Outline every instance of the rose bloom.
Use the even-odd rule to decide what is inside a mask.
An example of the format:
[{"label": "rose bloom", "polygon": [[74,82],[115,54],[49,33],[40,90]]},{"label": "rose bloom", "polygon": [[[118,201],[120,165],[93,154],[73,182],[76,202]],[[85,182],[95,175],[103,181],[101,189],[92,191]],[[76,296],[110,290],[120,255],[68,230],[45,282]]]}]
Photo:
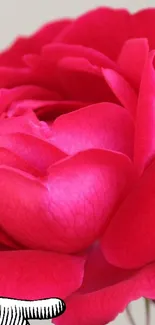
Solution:
[{"label": "rose bloom", "polygon": [[50,23],[31,36],[18,38],[13,45],[0,54],[0,248],[0,296],[28,299],[59,297],[65,300],[68,308],[63,315],[55,320],[56,325],[103,325],[114,319],[130,302],[143,296],[150,299],[155,299],[155,68],[155,9],[143,10],[133,15],[125,10],[115,10],[107,8],[100,8],[75,19],[66,19]]}]

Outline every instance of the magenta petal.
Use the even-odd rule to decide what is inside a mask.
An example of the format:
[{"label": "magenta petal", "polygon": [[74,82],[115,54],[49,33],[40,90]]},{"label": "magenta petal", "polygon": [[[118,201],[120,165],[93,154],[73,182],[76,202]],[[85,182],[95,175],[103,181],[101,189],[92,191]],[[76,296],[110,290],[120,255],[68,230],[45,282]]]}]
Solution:
[{"label": "magenta petal", "polygon": [[14,133],[18,133],[29,134],[39,138],[42,138],[43,140],[47,140],[50,135],[50,130],[48,127],[46,123],[42,122],[39,121],[36,116],[32,111],[28,111],[22,116],[13,117],[2,119],[0,119],[0,135],[5,135]]},{"label": "magenta petal", "polygon": [[[36,165],[33,166],[31,163],[31,159],[29,158],[27,162],[24,158],[21,158],[22,154],[21,156],[17,155],[21,152],[18,149],[18,154],[15,153],[4,147],[6,146],[7,148],[5,141],[0,148],[0,165],[4,165],[15,168],[34,175],[35,176],[40,176],[40,170],[38,170]],[[17,151],[12,148],[10,144],[10,149],[14,151]],[[8,146],[9,148],[9,144],[8,142]],[[3,138],[1,137],[0,137],[1,139]],[[25,156],[24,154],[23,156]]]},{"label": "magenta petal", "polygon": [[130,269],[140,267],[152,262],[155,260],[155,235],[153,230],[155,226],[155,202],[154,198],[155,188],[155,162],[153,162],[145,171],[134,188],[120,207],[108,226],[103,236],[102,243],[102,248],[106,259],[114,265],[124,268]]},{"label": "magenta petal", "polygon": [[[34,169],[35,170],[37,170],[44,175],[47,173],[47,170],[53,163],[66,157],[66,154],[65,154],[60,150],[54,146],[47,142],[31,135],[19,133],[14,133],[16,134],[9,134],[1,136],[0,137],[0,149],[3,148],[10,150],[12,152],[17,155],[24,160],[27,164],[31,166],[30,171]],[[28,171],[28,168],[25,170]]]},{"label": "magenta petal", "polygon": [[102,103],[98,104],[95,104],[81,109],[71,113],[62,115],[54,121],[51,127],[51,135],[50,139],[52,143],[62,150],[68,154],[74,154],[80,151],[92,148],[105,149],[117,151],[121,152],[127,155],[132,158],[133,157],[134,135],[134,124],[132,119],[130,115],[124,108],[114,104],[110,103]]},{"label": "magenta petal", "polygon": [[106,69],[102,69],[102,71],[103,75],[109,86],[112,90],[115,95],[118,99],[121,104],[127,109],[130,111],[133,116],[135,116],[136,110],[137,100],[137,96],[134,90],[126,80],[114,70]]},{"label": "magenta petal", "polygon": [[0,222],[3,228],[7,230],[8,234],[13,235],[18,242],[28,247],[55,250],[63,252],[76,252],[86,248],[101,234],[108,219],[116,207],[124,197],[128,191],[134,179],[133,169],[132,165],[126,156],[112,152],[100,150],[90,150],[78,154],[53,165],[49,170],[49,176],[42,179],[34,177],[23,172],[19,172],[15,169],[3,166],[0,167]]},{"label": "magenta petal", "polygon": [[9,48],[4,51],[0,53],[0,66],[20,67],[24,66],[24,63],[22,59],[23,55],[24,55],[28,53],[39,53],[42,47],[46,44],[51,43],[56,36],[71,23],[71,20],[67,19],[66,20],[62,20],[50,23],[44,26],[35,33],[29,37],[21,37],[16,40]]},{"label": "magenta petal", "polygon": [[67,301],[67,308],[66,312],[55,320],[56,325],[95,325],[101,325],[106,324],[113,320],[118,314],[124,311],[124,310],[131,301],[136,300],[142,297],[155,298],[155,264],[146,267],[139,271],[135,272],[135,274],[125,280],[118,283],[114,285],[109,286],[101,290],[95,291],[91,293],[82,295],[74,295],[69,299]]},{"label": "magenta petal", "polygon": [[2,231],[2,227],[0,227],[0,251],[14,249],[19,249],[21,248],[20,245],[15,242],[13,238],[11,238],[3,229]]},{"label": "magenta petal", "polygon": [[89,251],[87,257],[85,265],[85,269],[83,281],[82,285],[79,290],[80,293],[84,294],[99,290],[116,284],[117,283],[126,279],[132,275],[133,271],[121,269],[114,266],[108,263],[105,259],[102,252],[101,248],[98,244],[94,244]]},{"label": "magenta petal", "polygon": [[17,251],[10,251],[0,252],[0,258],[1,262],[0,267],[0,296],[24,299],[36,299],[52,297],[58,297],[65,298],[80,287],[83,277],[84,259],[77,257],[57,254],[52,252],[34,251],[19,250]]},{"label": "magenta petal", "polygon": [[155,9],[153,8],[150,8],[146,9],[139,11],[133,15],[132,16],[131,25],[132,23],[131,32],[132,37],[139,38],[144,38],[148,39],[149,46],[151,50],[155,48],[154,27],[155,29]]},{"label": "magenta petal", "polygon": [[7,109],[11,103],[18,100],[33,99],[48,100],[52,99],[54,100],[58,100],[61,98],[60,97],[57,93],[48,91],[49,90],[40,87],[28,85],[29,86],[24,86],[16,87],[12,89],[0,89],[0,113],[1,113]]},{"label": "magenta petal", "polygon": [[155,112],[154,108],[155,96],[155,72],[154,65],[155,51],[152,51],[149,56],[145,64],[141,82],[139,97],[138,103],[136,123],[135,136],[135,164],[141,173],[151,162],[155,156]]},{"label": "magenta petal", "polygon": [[118,103],[118,101],[104,79],[101,68],[95,65],[92,65],[87,59],[83,58],[77,58],[67,57],[59,61],[59,81],[66,96],[68,99],[75,100],[87,102],[94,102],[109,101],[113,102]]},{"label": "magenta petal", "polygon": [[125,10],[117,10],[109,8],[98,8],[98,9],[90,11],[76,19],[66,30],[62,31],[54,41],[63,42],[69,44],[78,44],[83,45],[87,47],[95,49],[103,53],[112,59],[116,59],[125,40],[128,38],[131,26],[130,25],[131,17],[129,13]]},{"label": "magenta petal", "polygon": [[24,60],[32,72],[34,80],[38,84],[45,85],[50,89],[55,89],[59,92],[62,91],[61,86],[61,81],[58,66],[60,61],[68,57],[70,57],[77,60],[82,59],[91,64],[89,65],[98,67],[98,69],[102,67],[107,68],[111,68],[117,71],[118,66],[111,60],[103,54],[91,48],[88,48],[81,45],[70,45],[62,43],[53,43],[43,47],[42,52],[38,55],[28,55],[24,56]]},{"label": "magenta petal", "polygon": [[105,68],[118,69],[118,68],[115,62],[114,62],[108,57],[102,53],[96,50],[91,47],[86,47],[81,45],[58,43],[53,43],[43,47],[41,54],[41,58],[48,62],[54,63],[54,61],[58,61],[66,57],[79,58],[84,58],[86,59],[93,65],[99,66]]},{"label": "magenta petal", "polygon": [[21,85],[28,84],[32,83],[32,77],[30,69],[26,68],[2,67],[4,66],[0,67],[0,88],[7,88],[16,87]]},{"label": "magenta petal", "polygon": [[126,41],[122,49],[118,59],[117,61],[120,68],[125,77],[128,79],[135,89],[139,89],[140,84],[145,62],[147,58],[149,50],[148,40],[146,39],[141,38],[143,39],[136,38],[138,39],[130,39]]},{"label": "magenta petal", "polygon": [[53,120],[57,117],[62,114],[65,114],[71,111],[73,111],[85,106],[87,104],[82,102],[74,101],[66,101],[58,100],[60,101],[32,100],[23,100],[21,101],[17,101],[13,102],[8,111],[7,116],[12,117],[10,116],[22,115],[26,112],[28,112],[31,110],[35,111],[36,114],[39,119],[44,121]]}]

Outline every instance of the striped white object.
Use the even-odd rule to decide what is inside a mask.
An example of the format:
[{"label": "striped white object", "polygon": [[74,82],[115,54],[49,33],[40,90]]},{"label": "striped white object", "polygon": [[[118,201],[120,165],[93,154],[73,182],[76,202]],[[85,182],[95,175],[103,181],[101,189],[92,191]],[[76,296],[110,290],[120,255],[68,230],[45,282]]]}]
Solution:
[{"label": "striped white object", "polygon": [[60,316],[62,314],[63,314],[66,308],[64,301],[58,298],[54,298],[37,300],[32,301],[24,300],[20,300],[5,298],[0,298],[0,325],[27,325],[29,324],[28,320],[32,319],[34,320],[38,319],[41,320],[45,319],[49,319]]}]

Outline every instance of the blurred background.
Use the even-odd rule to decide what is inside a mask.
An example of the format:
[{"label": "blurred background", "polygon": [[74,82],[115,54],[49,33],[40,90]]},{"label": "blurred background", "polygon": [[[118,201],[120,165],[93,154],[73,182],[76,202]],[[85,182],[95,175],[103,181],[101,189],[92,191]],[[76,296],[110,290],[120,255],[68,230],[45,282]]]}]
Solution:
[{"label": "blurred background", "polygon": [[[5,48],[8,44],[12,42],[15,37],[20,34],[28,35],[34,31],[44,23],[50,20],[60,18],[64,16],[70,16],[75,17],[83,13],[84,11],[92,9],[98,6],[110,6],[116,8],[124,7],[129,9],[132,13],[133,12],[146,7],[155,7],[155,0],[0,0],[0,49]],[[131,309],[137,325],[142,325],[146,324],[145,319],[145,311],[143,299],[138,301],[131,304]],[[117,317],[117,319],[110,325],[126,325],[130,324],[127,317],[125,313]],[[151,325],[155,324],[155,308],[152,304],[151,309]],[[35,321],[30,324],[40,325],[47,325],[52,323],[50,322]]]},{"label": "blurred background", "polygon": [[132,12],[137,10],[143,8],[150,6],[155,6],[155,0],[55,0],[57,1],[51,0],[0,0],[0,49],[3,48],[16,37],[17,34],[28,34],[36,29],[45,22],[57,18],[64,16],[70,16],[75,17],[80,14],[87,10],[100,6],[104,5],[114,7],[124,7],[128,8]]}]

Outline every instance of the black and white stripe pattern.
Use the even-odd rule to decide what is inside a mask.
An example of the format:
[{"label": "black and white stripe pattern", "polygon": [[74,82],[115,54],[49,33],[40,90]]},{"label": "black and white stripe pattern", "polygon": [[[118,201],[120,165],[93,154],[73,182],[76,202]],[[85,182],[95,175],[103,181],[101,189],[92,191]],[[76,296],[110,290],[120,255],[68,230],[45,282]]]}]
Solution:
[{"label": "black and white stripe pattern", "polygon": [[45,319],[49,319],[60,316],[62,314],[63,314],[66,309],[66,305],[65,305],[64,301],[58,298],[45,299],[32,301],[24,300],[20,300],[5,298],[0,298],[0,325],[29,325],[29,324],[28,320],[33,319],[31,320],[38,319],[42,320]]}]

